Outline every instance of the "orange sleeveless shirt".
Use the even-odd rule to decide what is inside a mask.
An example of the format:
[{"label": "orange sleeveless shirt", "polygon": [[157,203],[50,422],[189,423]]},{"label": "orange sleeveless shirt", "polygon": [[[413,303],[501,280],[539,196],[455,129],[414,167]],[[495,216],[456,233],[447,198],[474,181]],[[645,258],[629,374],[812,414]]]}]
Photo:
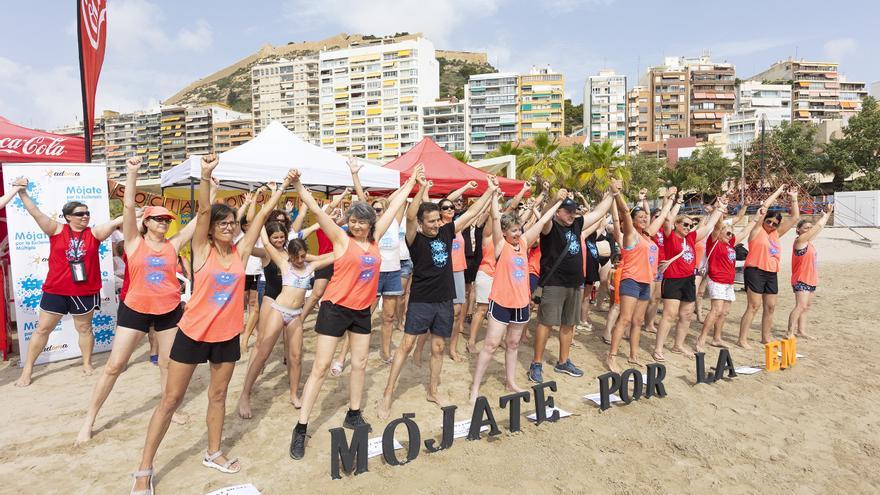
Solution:
[{"label": "orange sleeveless shirt", "polygon": [[142,238],[134,253],[128,257],[127,266],[130,280],[130,284],[124,300],[125,305],[134,310],[141,313],[159,315],[171,312],[180,304],[180,285],[176,277],[177,267],[177,254],[171,242],[165,241],[157,252],[149,246],[146,240]]},{"label": "orange sleeveless shirt", "polygon": [[372,242],[366,250],[360,247],[351,237],[344,255],[334,261],[332,277],[326,288],[323,299],[337,305],[356,310],[362,310],[369,307],[376,299],[381,261],[378,243]]},{"label": "orange sleeveless shirt", "polygon": [[458,232],[452,242],[452,266],[453,272],[457,272],[464,271],[467,267],[466,258],[464,250],[464,239],[462,233]]},{"label": "orange sleeveless shirt", "polygon": [[489,299],[504,307],[514,309],[528,306],[530,299],[529,272],[527,258],[527,247],[524,240],[519,238],[519,252],[516,252],[514,246],[505,241],[502,245],[501,251],[495,266],[495,274],[490,292]]},{"label": "orange sleeveless shirt", "polygon": [[622,251],[621,268],[621,280],[626,279],[631,279],[640,283],[651,283],[655,277],[657,268],[658,252],[656,244],[643,235],[639,235],[637,243],[631,248],[624,248]]},{"label": "orange sleeveless shirt", "polygon": [[798,256],[795,252],[794,245],[792,249],[792,269],[791,284],[794,285],[799,282],[816,287],[818,284],[817,253],[813,245],[810,241],[805,249],[807,251],[802,255]]},{"label": "orange sleeveless shirt", "polygon": [[232,262],[228,268],[222,266],[216,248],[211,247],[205,264],[196,272],[194,290],[178,326],[188,337],[201,342],[224,342],[232,339],[242,332],[244,324],[244,283],[245,269],[236,248],[232,248]]},{"label": "orange sleeveless shirt", "polygon": [[529,274],[540,275],[540,263],[541,255],[540,244],[529,250],[528,256]]},{"label": "orange sleeveless shirt", "polygon": [[756,267],[762,270],[775,273],[779,272],[781,252],[781,247],[779,237],[775,230],[769,234],[761,227],[753,239],[749,240],[748,245],[749,252],[745,261],[745,267]]},{"label": "orange sleeveless shirt", "polygon": [[494,276],[496,263],[495,251],[495,246],[492,238],[483,241],[482,248],[482,253],[483,255],[478,270],[483,272],[492,277]]}]

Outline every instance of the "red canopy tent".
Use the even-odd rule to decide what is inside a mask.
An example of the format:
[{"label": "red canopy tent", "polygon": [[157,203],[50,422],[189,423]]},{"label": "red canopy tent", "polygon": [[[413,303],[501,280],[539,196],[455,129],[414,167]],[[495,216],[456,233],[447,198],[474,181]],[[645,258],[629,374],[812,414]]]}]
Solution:
[{"label": "red canopy tent", "polygon": [[[64,162],[81,163],[85,161],[85,146],[83,137],[60,135],[34,130],[17,125],[0,116],[0,163],[29,163]],[[8,258],[7,230],[4,210],[0,210],[0,246],[3,246],[0,267],[0,272],[5,289],[9,263]],[[0,307],[0,352],[6,360],[8,350],[6,309],[7,297],[4,289],[3,294],[4,298]],[[2,172],[0,168],[0,184],[4,184]]]},{"label": "red canopy tent", "polygon": [[[464,163],[458,160],[438,146],[431,138],[426,137],[410,150],[396,159],[388,163],[385,167],[400,171],[401,185],[410,177],[413,168],[420,163],[424,165],[426,178],[434,183],[431,189],[432,196],[444,196],[461,187],[469,181],[474,180],[478,183],[478,188],[466,191],[465,196],[479,196],[485,193],[487,173]],[[504,196],[512,197],[521,191],[524,181],[498,177],[499,183]]]}]

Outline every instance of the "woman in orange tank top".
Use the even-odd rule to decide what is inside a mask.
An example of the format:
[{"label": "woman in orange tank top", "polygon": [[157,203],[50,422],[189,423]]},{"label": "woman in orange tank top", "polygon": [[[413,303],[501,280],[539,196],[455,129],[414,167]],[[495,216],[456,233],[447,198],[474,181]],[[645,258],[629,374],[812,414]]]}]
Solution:
[{"label": "woman in orange tank top", "polygon": [[506,389],[510,392],[522,392],[515,382],[518,350],[521,335],[529,320],[530,291],[528,261],[528,249],[540,235],[545,224],[552,219],[563,200],[567,197],[567,192],[563,188],[558,194],[555,202],[537,222],[524,233],[518,216],[512,212],[500,214],[497,195],[490,201],[491,223],[496,264],[490,296],[488,323],[484,343],[477,360],[470,395],[470,402],[475,404],[483,377],[494,353],[506,332],[505,353]]},{"label": "woman in orange tank top", "polygon": [[795,297],[795,306],[790,313],[788,323],[788,338],[795,336],[808,339],[814,338],[806,333],[806,314],[810,308],[818,282],[817,254],[812,242],[819,234],[826,224],[833,210],[833,204],[829,204],[825,212],[815,224],[807,220],[799,221],[796,228],[797,237],[793,245],[792,256],[792,271],[791,282]]},{"label": "woman in orange tank top", "polygon": [[[160,385],[164,388],[167,373],[170,350],[177,331],[177,325],[183,311],[180,298],[180,285],[176,277],[177,257],[180,247],[191,239],[198,220],[193,220],[177,234],[166,240],[169,227],[175,216],[164,207],[150,206],[143,209],[142,223],[139,229],[135,210],[136,180],[142,159],[132,158],[127,161],[127,175],[123,206],[123,225],[124,247],[128,262],[130,284],[125,300],[120,302],[116,329],[109,358],[93,390],[85,420],[76,440],[77,445],[90,440],[95,419],[101,407],[109,395],[118,377],[126,368],[133,353],[152,327],[155,331],[158,349],[160,376]],[[185,423],[185,416],[178,415],[176,421]]]},{"label": "woman in orange tank top", "polygon": [[638,358],[638,349],[641,327],[651,295],[651,286],[657,271],[658,250],[656,245],[651,239],[662,226],[677,195],[677,189],[673,187],[667,193],[661,213],[654,221],[649,224],[650,212],[642,208],[635,208],[631,214],[624,199],[620,194],[615,199],[623,233],[622,254],[621,265],[616,269],[621,273],[619,282],[615,288],[620,300],[619,311],[615,325],[611,333],[610,347],[604,363],[610,371],[619,372],[615,360],[620,341],[626,329],[630,328],[630,350],[628,362],[636,366],[642,365]]},{"label": "woman in orange tank top", "polygon": [[761,331],[761,344],[770,342],[774,314],[778,291],[778,275],[781,250],[779,238],[793,228],[799,219],[798,194],[796,187],[789,190],[791,208],[789,217],[784,220],[779,212],[767,213],[771,206],[784,191],[786,186],[782,185],[763,202],[758,214],[763,217],[761,222],[757,222],[750,232],[748,238],[749,253],[745,261],[744,280],[747,293],[747,305],[741,319],[737,345],[746,349],[752,348],[748,342],[748,332],[758,310],[762,308]]},{"label": "woman in orange tank top", "polygon": [[[208,388],[207,431],[208,446],[202,465],[226,473],[238,473],[241,468],[240,461],[223,455],[220,446],[226,408],[225,401],[229,382],[233,374],[235,363],[240,357],[239,335],[244,327],[244,265],[272,208],[265,207],[257,214],[244,237],[236,245],[233,241],[237,225],[235,211],[225,204],[211,204],[210,191],[213,171],[220,162],[214,154],[201,159],[201,179],[199,187],[198,220],[192,240],[192,254],[195,271],[194,289],[179,325],[179,329],[172,345],[166,385],[160,402],[151,416],[139,471],[133,474],[135,479],[132,491],[152,490],[153,461],[157,450],[169,426],[173,414],[181,403],[195,369],[199,363],[210,362],[210,382]],[[276,205],[292,177],[290,172],[279,189],[269,185],[274,191],[267,205]]]},{"label": "woman in orange tank top", "polygon": [[[292,172],[293,183],[304,202],[315,215],[321,228],[333,244],[334,257],[333,276],[327,286],[315,324],[317,339],[313,368],[303,390],[299,421],[295,426],[289,451],[292,458],[301,459],[304,455],[308,419],[327,374],[339,339],[348,334],[351,356],[349,409],[343,426],[351,428],[366,424],[360,411],[371,332],[370,307],[376,297],[381,260],[377,239],[382,237],[395,219],[393,214],[382,215],[377,221],[375,210],[366,202],[353,202],[346,215],[347,232],[340,228],[332,218],[324,212],[300,180],[299,170]],[[417,176],[423,174],[424,167],[419,164],[404,185],[388,198],[388,211],[395,212],[402,207],[413,187]]]}]

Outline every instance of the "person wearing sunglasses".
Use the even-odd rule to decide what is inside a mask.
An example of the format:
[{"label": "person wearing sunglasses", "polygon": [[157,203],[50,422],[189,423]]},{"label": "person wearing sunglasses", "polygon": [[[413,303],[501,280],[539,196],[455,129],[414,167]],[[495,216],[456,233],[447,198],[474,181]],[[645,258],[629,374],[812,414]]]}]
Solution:
[{"label": "person wearing sunglasses", "polygon": [[735,247],[738,239],[742,238],[743,233],[750,232],[755,225],[762,220],[766,212],[762,207],[752,219],[738,234],[734,233],[733,228],[744,213],[746,207],[742,206],[740,212],[732,222],[720,221],[716,224],[706,244],[707,250],[705,278],[710,300],[710,308],[703,321],[702,328],[694,347],[695,352],[705,352],[705,341],[711,329],[714,331],[710,346],[722,348],[727,347],[722,338],[724,325],[732,303],[735,299],[735,290],[734,286],[735,276],[736,252]]},{"label": "person wearing sunglasses", "polygon": [[93,227],[89,227],[91,216],[87,205],[78,201],[71,201],[62,206],[62,217],[66,223],[60,223],[42,212],[28,195],[28,179],[20,178],[11,183],[23,205],[45,235],[49,237],[48,271],[42,287],[43,294],[40,303],[40,313],[36,329],[27,344],[27,353],[20,376],[15,385],[19,387],[30,386],[34,364],[46,346],[49,336],[63,316],[71,314],[79,336],[78,342],[82,355],[83,372],[89,376],[94,370],[91,362],[94,340],[92,332],[92,317],[94,310],[100,308],[102,281],[99,256],[99,246],[122,222],[122,217]]},{"label": "person wearing sunglasses", "polygon": [[177,325],[183,313],[180,295],[180,286],[176,276],[178,251],[191,239],[199,219],[195,219],[174,236],[166,239],[170,225],[175,220],[175,215],[162,206],[148,206],[143,209],[140,229],[136,217],[136,180],[143,159],[136,157],[128,160],[126,186],[123,201],[123,232],[128,284],[124,297],[120,301],[117,316],[117,325],[109,358],[93,390],[85,419],[75,443],[81,444],[91,440],[93,426],[100,409],[108,397],[119,375],[125,370],[134,351],[152,328],[155,332],[161,389],[166,382],[170,350],[177,332]]},{"label": "person wearing sunglasses", "polygon": [[677,354],[692,355],[684,346],[690,322],[694,316],[694,307],[696,300],[695,272],[697,259],[695,252],[696,243],[708,236],[727,208],[727,202],[718,196],[714,210],[706,223],[701,227],[687,215],[678,215],[672,228],[666,226],[664,247],[666,260],[659,266],[663,273],[663,280],[661,286],[661,296],[663,304],[662,317],[658,326],[656,343],[652,358],[659,362],[666,361],[663,352],[665,340],[673,324],[677,324],[672,352]]},{"label": "person wearing sunglasses", "polygon": [[792,253],[792,271],[791,282],[795,297],[795,306],[789,315],[787,339],[794,336],[811,340],[815,338],[806,333],[806,314],[809,310],[818,284],[817,252],[812,242],[824,228],[833,210],[834,204],[829,204],[820,219],[814,223],[809,220],[799,220],[796,229],[797,237],[794,242]]},{"label": "person wearing sunglasses", "polygon": [[[201,179],[198,190],[197,222],[191,242],[194,271],[193,294],[187,303],[171,348],[166,384],[161,398],[150,419],[138,471],[133,473],[133,493],[153,493],[154,460],[158,449],[169,428],[174,413],[180,405],[198,365],[209,361],[208,403],[206,416],[207,430],[207,448],[202,465],[232,475],[242,469],[238,459],[226,456],[221,449],[228,388],[236,363],[240,358],[240,335],[244,328],[245,264],[271,211],[269,207],[262,208],[255,216],[246,234],[236,242],[235,237],[238,225],[236,211],[225,204],[212,204],[210,194],[213,172],[220,162],[216,155],[208,155],[201,158]],[[292,169],[280,186],[269,184],[272,195],[267,204],[275,205],[294,176]]]},{"label": "person wearing sunglasses", "polygon": [[737,345],[746,349],[752,348],[748,342],[748,333],[757,311],[762,309],[761,330],[761,343],[765,344],[770,341],[778,290],[778,273],[780,268],[781,250],[780,238],[797,224],[799,219],[798,192],[796,186],[787,191],[792,205],[789,217],[784,220],[780,212],[770,212],[769,209],[781,194],[785,192],[786,186],[782,185],[762,203],[765,213],[760,222],[756,222],[748,236],[748,255],[745,260],[744,279],[747,295],[747,305],[740,322],[739,336]]}]

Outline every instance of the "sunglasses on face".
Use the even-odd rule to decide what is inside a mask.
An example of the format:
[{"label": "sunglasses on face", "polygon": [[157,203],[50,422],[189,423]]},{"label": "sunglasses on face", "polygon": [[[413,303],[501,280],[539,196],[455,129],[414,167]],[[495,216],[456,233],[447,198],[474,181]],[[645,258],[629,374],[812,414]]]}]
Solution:
[{"label": "sunglasses on face", "polygon": [[70,214],[69,215],[69,216],[78,217],[83,217],[90,216],[90,212],[88,211],[82,211],[78,212],[74,212]]},{"label": "sunglasses on face", "polygon": [[684,228],[689,229],[690,229],[695,225],[689,222],[682,222],[681,224]]},{"label": "sunglasses on face", "polygon": [[441,210],[454,210],[454,206],[452,205],[445,205],[440,207]]},{"label": "sunglasses on face", "polygon": [[173,221],[171,217],[150,217],[150,219],[158,223],[164,223],[169,224]]},{"label": "sunglasses on face", "polygon": [[385,210],[383,208],[379,207],[374,207],[374,211],[377,213],[381,213]]},{"label": "sunglasses on face", "polygon": [[728,237],[732,237],[734,235],[733,232],[725,232],[725,236]]},{"label": "sunglasses on face", "polygon": [[779,223],[779,222],[774,221],[771,219],[766,219],[765,222],[768,226],[774,227],[778,227]]}]

